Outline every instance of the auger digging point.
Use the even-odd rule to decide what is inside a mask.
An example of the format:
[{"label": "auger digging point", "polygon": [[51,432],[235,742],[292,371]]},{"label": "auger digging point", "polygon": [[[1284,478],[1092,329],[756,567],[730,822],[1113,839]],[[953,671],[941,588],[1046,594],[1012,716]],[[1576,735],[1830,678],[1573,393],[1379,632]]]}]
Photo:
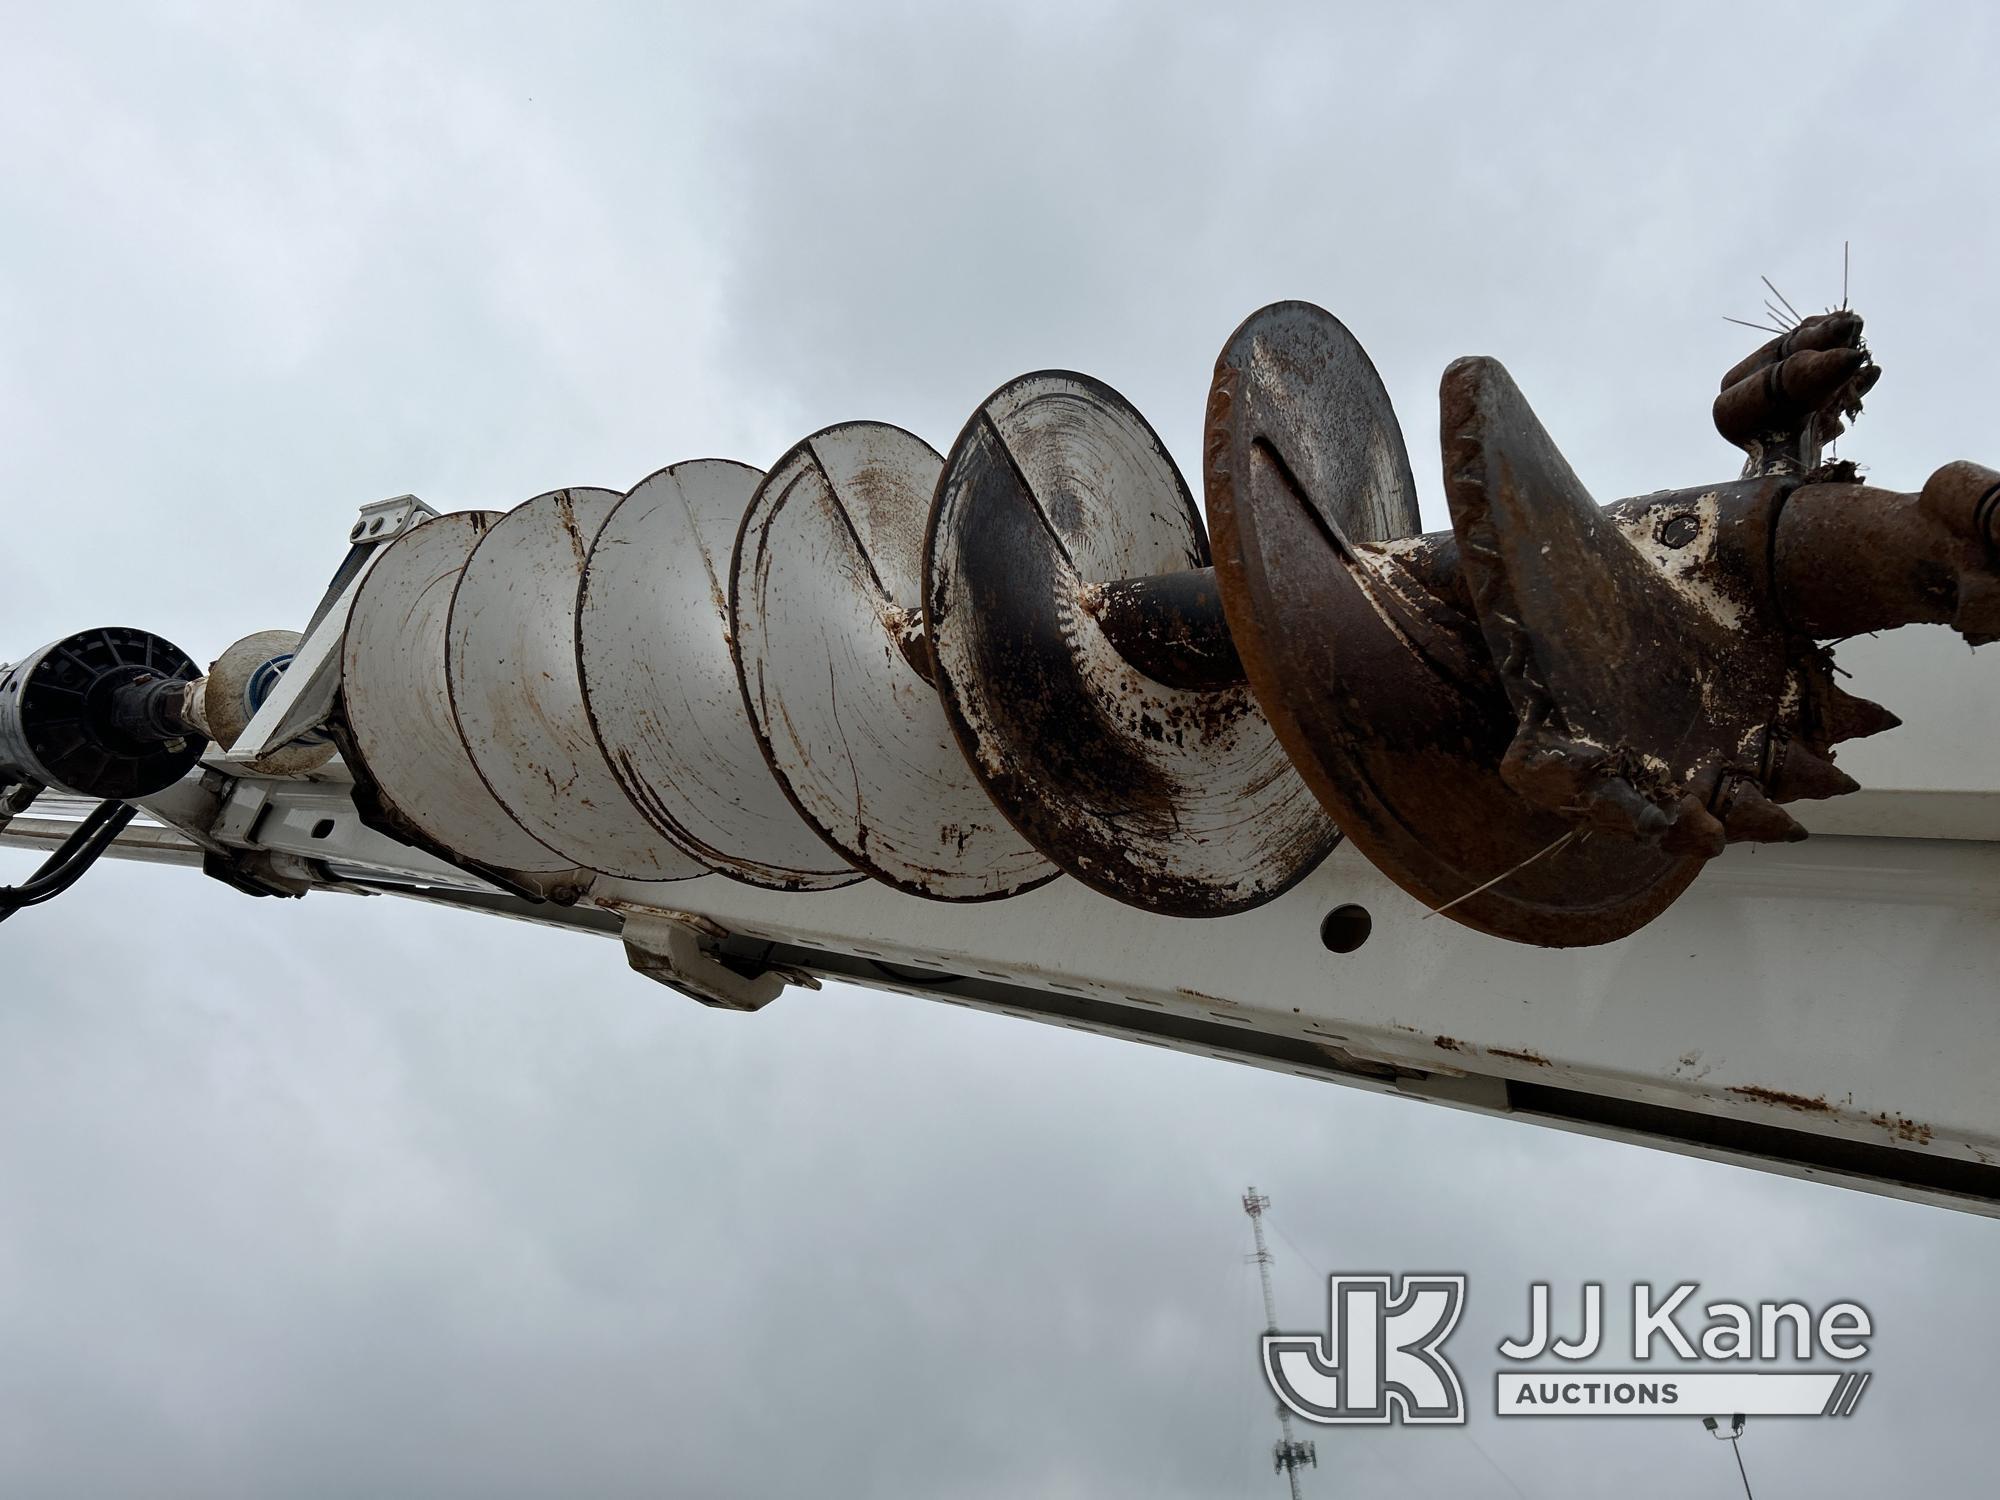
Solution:
[{"label": "auger digging point", "polygon": [[1854,789],[1832,762],[1834,741],[1893,727],[1894,715],[1838,689],[1824,639],[1920,621],[1950,622],[1975,645],[1996,635],[1995,475],[1971,465],[1948,465],[1916,496],[1859,486],[1850,466],[1821,466],[1819,445],[1842,429],[1879,373],[1860,344],[1861,319],[1846,311],[1810,320],[1732,369],[1716,404],[1717,428],[1749,454],[1745,479],[1596,506],[1497,361],[1462,359],[1446,370],[1441,391],[1445,484],[1454,530],[1382,545],[1352,532],[1352,516],[1407,512],[1408,471],[1394,417],[1365,354],[1335,319],[1308,304],[1279,304],[1246,320],[1220,358],[1208,418],[1208,495],[1225,603],[1244,664],[1286,748],[1354,845],[1419,900],[1470,926],[1518,941],[1559,947],[1606,942],[1638,929],[1667,906],[1727,842],[1789,840],[1805,834],[1779,804]]}]

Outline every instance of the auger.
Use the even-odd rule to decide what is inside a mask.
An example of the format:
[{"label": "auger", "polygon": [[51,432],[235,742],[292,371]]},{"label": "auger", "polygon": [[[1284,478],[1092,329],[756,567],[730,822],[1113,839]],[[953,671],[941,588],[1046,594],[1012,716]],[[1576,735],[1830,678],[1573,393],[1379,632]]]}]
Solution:
[{"label": "auger", "polygon": [[[1144,417],[1101,381],[1039,371],[1002,386],[942,453],[903,429],[872,421],[823,428],[785,452],[767,472],[717,459],[675,463],[624,491],[576,486],[505,512],[436,513],[408,496],[364,509],[349,554],[305,633],[261,632],[231,646],[204,677],[170,644],[132,629],[83,631],[25,657],[0,677],[0,783],[17,818],[42,788],[141,808],[196,849],[204,866],[242,889],[297,895],[312,888],[395,889],[621,933],[637,967],[711,1002],[751,1008],[812,973],[848,973],[827,934],[854,912],[857,883],[895,894],[853,920],[950,939],[850,947],[861,977],[1045,1015],[1051,994],[1079,994],[1119,1012],[1086,1018],[1100,1028],[1271,1060],[1310,1034],[1312,1070],[1402,1087],[1413,1077],[1483,1076],[1439,1059],[1467,1044],[1443,1033],[1390,1045],[1183,984],[1174,1002],[1090,965],[987,967],[944,911],[955,904],[1049,910],[1054,881],[1163,922],[1170,950],[1228,942],[1255,915],[1313,883],[1325,951],[1353,953],[1385,911],[1326,895],[1362,868],[1315,876],[1342,841],[1414,900],[1407,921],[1436,916],[1492,940],[1588,948],[1630,938],[1662,915],[1730,843],[1788,843],[1807,830],[1785,808],[1854,791],[1834,745],[1896,726],[1890,711],[1841,689],[1832,647],[1905,624],[1947,624],[1974,646],[2000,637],[2000,474],[1963,462],[1941,468],[1914,494],[1867,486],[1826,453],[1880,373],[1846,310],[1805,319],[1728,372],[1713,408],[1719,432],[1747,455],[1740,478],[1598,506],[1505,371],[1490,359],[1459,360],[1442,384],[1442,459],[1451,529],[1422,533],[1409,457],[1386,391],[1361,345],[1336,318],[1304,302],[1252,314],[1225,344],[1208,394],[1202,473],[1208,523]],[[99,819],[12,906],[46,899],[127,833]],[[292,807],[337,850],[273,844],[256,819]],[[1543,1052],[1484,1048],[1504,1079],[1549,1065]],[[708,876],[760,892],[753,921]],[[1259,1041],[1216,1041],[1216,1023],[1251,1025]],[[1699,1143],[1689,1125],[1619,1127]],[[1413,944],[1459,953],[1435,922]]]},{"label": "auger", "polygon": [[1414,537],[1411,470],[1385,393],[1351,334],[1319,310],[1295,304],[1253,316],[1224,349],[1209,405],[1208,494],[1231,633],[1280,740],[1344,833],[1399,885],[1454,919],[1516,941],[1561,945],[1613,941],[1657,916],[1728,842],[1801,839],[1806,831],[1777,804],[1854,790],[1832,763],[1832,743],[1894,727],[1893,714],[1839,690],[1827,641],[1915,622],[1948,622],[1975,646],[1999,632],[2000,473],[1949,464],[1916,497],[1859,486],[1852,464],[1822,464],[1819,452],[1878,377],[1852,312],[1812,318],[1729,371],[1714,409],[1719,430],[1751,455],[1741,480],[1596,506],[1505,371],[1492,359],[1463,359],[1446,371],[1440,396],[1450,533]]}]

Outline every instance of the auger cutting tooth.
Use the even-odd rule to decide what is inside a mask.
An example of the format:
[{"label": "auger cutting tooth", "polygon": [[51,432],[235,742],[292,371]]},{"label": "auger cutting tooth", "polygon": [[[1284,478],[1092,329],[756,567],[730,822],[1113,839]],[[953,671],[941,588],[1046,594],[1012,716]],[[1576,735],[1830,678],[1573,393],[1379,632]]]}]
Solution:
[{"label": "auger cutting tooth", "polygon": [[1859,783],[1828,760],[1795,739],[1784,744],[1781,753],[1775,755],[1767,779],[1768,794],[1772,801],[1781,803],[1803,800],[1818,800],[1847,794],[1859,789]]},{"label": "auger cutting tooth", "polygon": [[1868,699],[1851,694],[1834,685],[1824,691],[1819,711],[1822,732],[1826,741],[1832,743],[1867,737],[1899,727],[1903,721],[1889,709]]},{"label": "auger cutting tooth", "polygon": [[1660,840],[1660,846],[1664,852],[1707,859],[1722,853],[1727,841],[1727,832],[1723,824],[1704,807],[1698,798],[1689,793],[1681,798],[1675,809],[1672,823]]},{"label": "auger cutting tooth", "polygon": [[1745,781],[1733,791],[1722,818],[1730,842],[1795,842],[1807,838],[1807,830],[1752,783]]}]

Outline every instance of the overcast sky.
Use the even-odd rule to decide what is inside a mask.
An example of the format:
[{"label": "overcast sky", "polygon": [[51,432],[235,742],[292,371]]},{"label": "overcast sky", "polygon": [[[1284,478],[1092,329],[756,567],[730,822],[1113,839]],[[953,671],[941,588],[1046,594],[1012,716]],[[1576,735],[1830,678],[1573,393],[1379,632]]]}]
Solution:
[{"label": "overcast sky", "polygon": [[[439,508],[504,507],[559,484],[626,486],[669,461],[715,455],[766,465],[804,432],[847,417],[898,421],[943,448],[987,391],[1023,369],[1070,365],[1119,386],[1191,466],[1210,365],[1240,317],[1280,296],[1329,306],[1370,348],[1402,413],[1431,524],[1437,524],[1436,377],[1460,353],[1501,356],[1601,499],[1730,474],[1706,409],[1771,276],[1803,308],[1838,301],[1843,239],[1885,379],[1848,450],[1891,485],[1994,450],[1995,41],[1991,6],[1386,7],[1356,16],[1325,4],[712,7],[0,4],[0,657],[101,622],[151,627],[205,659],[250,629],[303,624],[360,502],[412,490]],[[1538,1280],[1699,1280],[1716,1295],[1865,1301],[1875,1313],[1874,1387],[1851,1422],[1754,1422],[1744,1450],[1759,1495],[1990,1492],[1993,1224],[898,997],[830,987],[747,1017],[711,1013],[630,975],[612,944],[375,899],[256,903],[188,872],[122,866],[0,928],[0,1492],[33,1496],[1274,1496],[1243,1185],[1271,1193],[1283,1318],[1311,1323],[1330,1267],[1466,1270],[1475,1302],[1452,1346],[1479,1372]],[[1468,1431],[1322,1431],[1308,1494],[1678,1498],[1735,1492],[1729,1456],[1692,1422],[1500,1423],[1479,1375]]]}]

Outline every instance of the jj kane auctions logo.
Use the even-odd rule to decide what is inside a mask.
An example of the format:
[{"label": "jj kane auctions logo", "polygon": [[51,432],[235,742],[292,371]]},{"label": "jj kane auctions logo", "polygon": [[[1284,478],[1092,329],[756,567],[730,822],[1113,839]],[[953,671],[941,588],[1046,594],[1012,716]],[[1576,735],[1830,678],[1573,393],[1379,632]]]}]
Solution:
[{"label": "jj kane auctions logo", "polygon": [[[1583,1283],[1574,1337],[1556,1335],[1548,1283],[1530,1286],[1528,1333],[1497,1346],[1504,1365],[1494,1375],[1499,1416],[1628,1416],[1721,1413],[1843,1417],[1852,1414],[1872,1377],[1848,1366],[1866,1356],[1873,1323],[1865,1307],[1847,1300],[1815,1312],[1803,1302],[1712,1302],[1694,1307],[1700,1284],[1689,1282],[1659,1292],[1648,1282],[1630,1288],[1630,1369],[1581,1368],[1605,1349],[1604,1285]],[[1265,1377],[1283,1406],[1307,1421],[1325,1424],[1464,1424],[1467,1414],[1459,1372],[1443,1349],[1465,1308],[1467,1277],[1441,1274],[1337,1274],[1330,1277],[1327,1333],[1270,1333],[1261,1342]],[[1823,1360],[1835,1368],[1799,1368]]]}]

